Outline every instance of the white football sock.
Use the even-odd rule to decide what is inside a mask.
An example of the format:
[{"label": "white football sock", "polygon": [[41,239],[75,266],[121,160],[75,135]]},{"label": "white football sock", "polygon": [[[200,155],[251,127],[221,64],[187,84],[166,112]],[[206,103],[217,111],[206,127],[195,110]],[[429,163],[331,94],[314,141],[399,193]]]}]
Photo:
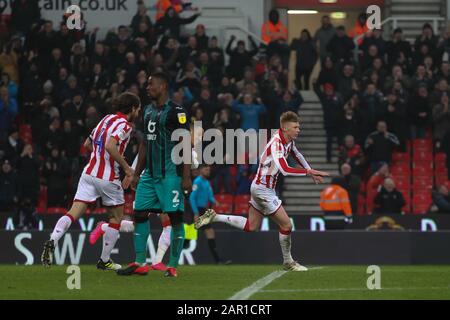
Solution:
[{"label": "white football sock", "polygon": [[[126,220],[122,220],[120,226],[120,232],[124,232],[129,233],[134,231],[134,222],[132,221]],[[102,231],[105,232],[108,226],[108,223],[103,223],[101,227]]]},{"label": "white football sock", "polygon": [[72,219],[68,215],[64,215],[58,220],[50,237],[51,240],[54,240],[55,245],[58,241],[65,233],[69,228],[72,222]]},{"label": "white football sock", "polygon": [[293,261],[293,259],[291,255],[291,235],[290,233],[286,235],[281,233],[279,233],[279,240],[282,252],[284,263],[289,263]]},{"label": "white football sock", "polygon": [[[113,249],[117,241],[119,236],[119,232],[118,228],[112,227],[110,225],[104,224],[107,225],[103,239],[103,247],[101,257],[101,261],[105,262],[109,261],[111,252]],[[115,224],[115,226],[119,227],[119,225]]]},{"label": "white football sock", "polygon": [[216,214],[216,215],[213,220],[213,222],[222,222],[232,226],[241,230],[244,230],[247,220],[247,218],[241,216],[227,215]]},{"label": "white football sock", "polygon": [[161,263],[166,252],[170,245],[171,235],[172,226],[170,225],[165,227],[164,227],[159,239],[157,252],[155,258],[154,264],[156,264]]},{"label": "white football sock", "polygon": [[127,233],[134,232],[134,222],[129,220],[122,220],[120,226],[120,232],[125,232]]}]

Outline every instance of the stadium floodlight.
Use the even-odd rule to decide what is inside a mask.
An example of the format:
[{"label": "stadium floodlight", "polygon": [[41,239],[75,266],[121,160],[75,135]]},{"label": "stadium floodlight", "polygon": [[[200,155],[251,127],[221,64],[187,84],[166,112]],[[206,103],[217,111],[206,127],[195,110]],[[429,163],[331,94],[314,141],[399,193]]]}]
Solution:
[{"label": "stadium floodlight", "polygon": [[337,20],[342,19],[346,19],[347,15],[345,12],[332,12],[330,16],[333,19]]},{"label": "stadium floodlight", "polygon": [[320,3],[329,4],[333,3],[337,3],[337,0],[319,0]]},{"label": "stadium floodlight", "polygon": [[288,10],[287,13],[290,14],[316,14],[319,12],[316,10]]}]

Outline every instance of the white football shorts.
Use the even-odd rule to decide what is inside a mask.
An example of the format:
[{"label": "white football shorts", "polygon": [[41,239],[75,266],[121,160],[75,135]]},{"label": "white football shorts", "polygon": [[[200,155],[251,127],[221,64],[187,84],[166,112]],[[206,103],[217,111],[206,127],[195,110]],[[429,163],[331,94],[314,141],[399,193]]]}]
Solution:
[{"label": "white football shorts", "polygon": [[251,191],[251,195],[250,204],[253,207],[263,215],[268,216],[273,214],[281,207],[282,201],[278,197],[276,193],[275,189],[268,188],[263,185],[257,185],[256,183],[252,183],[250,191]]},{"label": "white football shorts", "polygon": [[76,194],[73,202],[77,201],[87,203],[91,203],[95,202],[98,198],[102,198],[102,204],[105,206],[119,206],[125,204],[124,195],[124,191],[119,180],[109,181],[97,178],[86,174],[82,174],[79,181]]}]

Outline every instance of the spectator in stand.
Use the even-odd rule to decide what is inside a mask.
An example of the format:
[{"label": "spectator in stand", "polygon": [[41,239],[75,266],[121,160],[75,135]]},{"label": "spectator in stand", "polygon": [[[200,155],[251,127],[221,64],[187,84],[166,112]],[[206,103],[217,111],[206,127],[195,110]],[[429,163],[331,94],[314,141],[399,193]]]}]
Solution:
[{"label": "spectator in stand", "polygon": [[63,143],[62,146],[62,150],[65,156],[70,160],[74,159],[78,157],[81,142],[81,138],[80,128],[70,120],[65,120],[63,123],[63,130],[61,134]]},{"label": "spectator in stand", "polygon": [[382,34],[382,30],[380,29],[374,29],[371,31],[367,32],[360,46],[361,49],[364,53],[366,56],[369,50],[370,46],[375,45],[377,48],[379,57],[383,57],[385,56],[386,48],[386,41],[383,39]]},{"label": "spectator in stand", "polygon": [[450,197],[448,188],[444,185],[441,185],[437,187],[436,191],[433,191],[432,194],[433,203],[437,208],[439,213],[450,213]]},{"label": "spectator in stand", "polygon": [[358,91],[358,85],[357,87],[354,71],[354,66],[351,64],[344,64],[341,74],[338,77],[338,85],[336,89],[337,92],[341,95],[344,102],[349,100],[353,93]]},{"label": "spectator in stand", "polygon": [[387,163],[379,163],[379,167],[375,172],[370,178],[367,183],[366,190],[366,205],[368,213],[372,213],[374,208],[374,200],[377,194],[384,182],[385,178],[391,178],[391,174],[389,172],[389,167]]},{"label": "spectator in stand", "polygon": [[203,24],[199,24],[196,26],[195,33],[195,37],[197,41],[197,44],[198,50],[203,51],[208,49],[209,43],[209,38],[206,34],[205,26]]},{"label": "spectator in stand", "polygon": [[426,129],[429,124],[431,113],[431,109],[429,103],[429,96],[427,86],[422,83],[416,91],[416,94],[412,97],[407,110],[410,126],[410,138],[413,139],[419,138],[420,139],[425,138]]},{"label": "spectator in stand", "polygon": [[243,92],[244,91],[246,86],[249,85],[254,89],[251,90],[255,93],[258,93],[258,85],[255,80],[254,71],[252,67],[246,67],[244,72],[244,76],[242,80],[236,82],[236,87],[239,92]]},{"label": "spectator in stand", "polygon": [[18,201],[18,197],[17,178],[16,174],[13,170],[11,163],[7,158],[2,163],[1,167],[0,176],[0,207],[2,211],[6,211],[11,210],[17,205]]},{"label": "spectator in stand", "polygon": [[432,81],[433,74],[427,70],[424,64],[419,64],[416,69],[416,73],[412,79],[412,85],[413,89],[417,89],[421,86],[425,86],[427,89],[431,89]]},{"label": "spectator in stand", "polygon": [[338,88],[338,75],[335,68],[332,60],[330,56],[327,56],[323,58],[322,63],[322,68],[321,68],[317,82],[319,86],[323,86],[326,82],[332,84],[334,88]]},{"label": "spectator in stand", "polygon": [[239,165],[238,168],[237,178],[236,195],[249,194],[250,194],[250,189],[252,182],[250,167],[247,165]]},{"label": "spectator in stand", "polygon": [[450,63],[447,61],[443,61],[440,66],[439,69],[436,74],[436,78],[439,79],[445,79],[449,85],[450,81]]},{"label": "spectator in stand", "polygon": [[251,50],[246,50],[245,42],[241,40],[238,40],[237,47],[232,50],[231,47],[236,37],[232,35],[226,49],[226,53],[230,56],[229,64],[227,70],[227,74],[236,81],[240,81],[243,77],[245,67],[252,65],[251,61],[252,57],[258,53],[258,48],[255,42],[251,36],[247,36],[252,48]]},{"label": "spectator in stand", "polygon": [[422,34],[417,37],[415,43],[415,50],[420,52],[420,48],[424,45],[425,45],[429,48],[429,52],[431,56],[435,57],[437,53],[437,48],[439,37],[435,35],[432,27],[429,23],[425,23],[423,26],[422,30]]},{"label": "spectator in stand", "polygon": [[365,119],[364,123],[368,126],[365,128],[370,130],[375,127],[376,120],[380,113],[383,98],[383,94],[378,89],[375,84],[369,83],[366,88],[362,95],[361,100],[361,112]]},{"label": "spectator in stand", "polygon": [[0,144],[0,160],[3,159],[8,159],[14,164],[19,156],[21,151],[23,147],[23,143],[19,137],[19,132],[16,127],[13,126],[11,129],[7,139],[6,140],[3,144]]},{"label": "spectator in stand", "polygon": [[[138,33],[140,23],[145,23],[150,29],[152,26],[152,22],[150,18],[147,14],[147,9],[143,1],[138,1],[138,8],[137,13],[133,16],[131,24],[131,28],[132,28],[134,34]],[[166,10],[162,11],[165,12],[165,11]]]},{"label": "spectator in stand", "polygon": [[164,16],[156,20],[156,23],[154,27],[158,35],[162,35],[171,36],[175,38],[175,39],[179,39],[180,35],[180,31],[181,25],[189,24],[195,21],[202,13],[194,13],[191,17],[187,18],[181,18],[178,13],[173,7],[169,7],[166,11]]},{"label": "spectator in stand", "polygon": [[8,90],[9,97],[14,98],[12,99],[17,99],[18,88],[16,83],[10,79],[10,77],[8,73],[2,72],[1,76],[0,87],[6,87]]},{"label": "spectator in stand", "polygon": [[0,87],[0,142],[5,141],[7,135],[15,118],[19,111],[16,99],[9,96],[8,88],[4,87]]},{"label": "spectator in stand", "polygon": [[406,116],[406,107],[404,103],[400,100],[394,92],[392,92],[387,94],[387,96],[385,100],[381,106],[380,111],[378,114],[378,119],[386,121],[388,128],[391,128],[393,134],[394,134],[398,137],[400,144],[399,149],[406,152],[406,140],[408,136],[408,126],[405,120]]},{"label": "spectator in stand", "polygon": [[360,188],[361,180],[357,175],[352,173],[352,167],[347,163],[345,163],[340,166],[340,171],[342,176],[344,180],[342,187],[347,190],[352,208],[352,212],[357,212],[358,196]]},{"label": "spectator in stand", "polygon": [[269,20],[266,22],[264,22],[261,28],[261,36],[264,43],[267,47],[267,54],[269,58],[275,55],[280,56],[283,64],[284,68],[288,68],[289,58],[289,47],[287,43],[288,35],[286,26],[280,21],[279,14],[276,9],[272,9],[269,13]]},{"label": "spectator in stand", "polygon": [[213,123],[214,117],[217,111],[217,104],[211,95],[210,90],[205,88],[201,90],[200,96],[197,102],[192,105],[193,110],[198,109],[202,110],[203,115],[202,124],[203,128],[206,130],[213,127]]},{"label": "spectator in stand", "polygon": [[314,89],[319,98],[322,105],[323,112],[324,116],[324,127],[326,131],[326,152],[327,162],[331,163],[332,147],[333,139],[338,137],[337,126],[337,121],[339,116],[342,112],[343,108],[343,103],[341,97],[335,92],[332,84],[326,83],[323,87],[323,92],[318,86],[316,82],[314,85]]},{"label": "spectator in stand", "polygon": [[201,75],[200,71],[195,65],[194,61],[188,61],[185,66],[184,69],[180,69],[175,80],[178,87],[187,87],[193,95],[198,95],[200,87],[200,83]]},{"label": "spectator in stand", "polygon": [[[384,82],[387,76],[387,72],[384,66],[384,65],[383,61],[381,57],[375,57],[372,62],[371,66],[363,73],[362,80],[367,83],[370,82],[377,84],[377,88],[382,88],[381,84],[384,84]],[[377,74],[379,79],[379,83],[372,82],[371,75],[375,73]]]},{"label": "spectator in stand", "polygon": [[47,181],[48,195],[48,200],[47,207],[66,207],[67,203],[67,178],[69,171],[69,167],[68,162],[66,158],[60,155],[60,151],[57,147],[52,148],[50,157],[48,157],[43,168],[43,173]]},{"label": "spectator in stand", "polygon": [[[282,113],[289,111],[291,111],[297,114],[303,101],[303,98],[298,90],[294,89],[295,90],[284,90],[279,97],[279,101],[276,105],[276,114],[275,119],[279,119]],[[277,125],[273,126],[269,127],[273,129],[279,128],[279,120]]]},{"label": "spectator in stand", "polygon": [[444,95],[450,96],[450,88],[449,88],[447,80],[444,78],[440,78],[430,96],[430,106],[434,106],[440,103],[441,101],[441,97]]},{"label": "spectator in stand", "polygon": [[16,0],[12,2],[11,11],[11,24],[15,31],[23,34],[27,34],[30,30],[32,25],[38,22],[41,16],[39,7],[38,2],[34,1],[24,0]]},{"label": "spectator in stand", "polygon": [[220,84],[223,74],[225,62],[224,61],[224,56],[223,49],[218,46],[218,41],[216,36],[212,36],[209,45],[207,49],[209,56],[210,63],[209,67],[210,73],[210,79],[213,86],[216,87],[220,86]]},{"label": "spectator in stand", "polygon": [[[293,39],[291,46],[291,50],[296,51],[296,83],[299,90],[309,90],[310,86],[309,84],[310,80],[310,77],[317,60],[317,52],[310,34],[307,29],[303,29],[299,39]],[[302,77],[303,81],[304,85],[302,85]]]},{"label": "spectator in stand", "polygon": [[396,82],[400,82],[403,88],[407,90],[410,88],[411,82],[411,81],[408,75],[404,74],[401,66],[399,65],[393,65],[391,75],[386,78],[386,80],[384,88],[385,91],[392,91]]},{"label": "spectator in stand", "polygon": [[39,188],[39,173],[40,163],[36,158],[33,152],[33,146],[27,143],[24,147],[20,157],[17,162],[18,181],[19,201],[21,203],[27,199],[30,200],[32,205],[35,206],[37,202],[38,198]]},{"label": "spectator in stand", "polygon": [[329,16],[326,15],[321,17],[321,26],[316,32],[314,36],[314,42],[316,46],[317,52],[319,52],[320,57],[322,64],[327,56],[328,56],[328,52],[327,48],[328,44],[333,37],[337,33],[334,27],[331,23]]},{"label": "spectator in stand", "polygon": [[403,32],[401,28],[396,28],[393,32],[392,40],[387,42],[386,47],[387,61],[389,66],[391,67],[396,64],[400,56],[403,56],[406,61],[411,57],[411,44],[407,41],[403,40]]},{"label": "spectator in stand", "polygon": [[189,36],[187,40],[187,42],[185,46],[181,47],[179,57],[179,61],[181,65],[185,64],[188,60],[192,61],[196,63],[199,57],[200,52],[199,49],[197,42],[197,38],[193,36]]},{"label": "spectator in stand", "polygon": [[440,103],[434,106],[432,111],[433,125],[433,137],[435,141],[436,148],[439,150],[446,133],[450,127],[450,119],[449,100],[449,96],[445,93],[441,98]]},{"label": "spectator in stand", "polygon": [[377,130],[371,133],[366,139],[364,147],[369,157],[372,172],[375,172],[377,167],[378,167],[383,163],[390,163],[391,161],[393,151],[395,147],[399,146],[399,141],[397,137],[392,133],[387,131],[389,130],[385,121],[379,121],[377,124]]},{"label": "spectator in stand", "polygon": [[237,97],[238,93],[238,90],[234,82],[230,81],[230,79],[227,75],[223,76],[221,80],[221,84],[218,90],[218,94],[230,94],[234,97]]},{"label": "spectator in stand", "polygon": [[405,201],[402,193],[395,188],[395,182],[390,178],[386,178],[383,183],[383,185],[374,200],[375,208],[374,213],[381,214],[398,214],[402,213],[402,209],[405,204]]},{"label": "spectator in stand", "polygon": [[351,135],[356,142],[361,143],[361,137],[360,118],[358,114],[359,99],[356,93],[347,103],[344,107],[343,114],[339,115],[338,122],[338,144],[340,145],[345,144],[345,140],[346,136]]},{"label": "spectator in stand", "polygon": [[350,135],[346,135],[344,142],[344,145],[340,146],[339,151],[338,163],[342,169],[342,165],[346,164],[350,165],[352,172],[356,174],[360,175],[362,171],[362,166],[364,163],[364,155],[362,149],[360,145],[355,143],[354,137]]},{"label": "spectator in stand", "polygon": [[345,63],[349,63],[352,57],[353,51],[355,45],[351,38],[346,35],[344,26],[339,26],[335,35],[331,39],[328,44],[326,48],[330,54],[333,60],[339,69]]},{"label": "spectator in stand", "polygon": [[233,104],[232,109],[240,115],[241,123],[240,128],[246,131],[250,129],[259,130],[260,124],[259,118],[262,114],[266,112],[266,108],[261,99],[256,97],[256,103],[254,103],[254,97],[249,93],[241,93]]}]

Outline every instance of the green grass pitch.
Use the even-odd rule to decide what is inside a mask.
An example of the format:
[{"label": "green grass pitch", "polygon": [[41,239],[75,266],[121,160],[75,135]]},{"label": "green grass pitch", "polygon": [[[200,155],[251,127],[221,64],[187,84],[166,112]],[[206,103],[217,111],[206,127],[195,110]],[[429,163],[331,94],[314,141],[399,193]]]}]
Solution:
[{"label": "green grass pitch", "polygon": [[[56,266],[46,269],[40,265],[26,266],[0,265],[0,299],[179,299],[183,300],[214,299],[228,299],[238,292],[250,286],[258,280],[282,268],[274,265],[241,265],[219,266],[211,265],[179,266],[179,278],[165,278],[162,272],[152,271],[146,276],[119,277],[114,272],[97,270],[94,265],[81,265],[81,290],[69,290],[66,285],[67,279],[70,275],[66,273],[67,266]],[[368,277],[367,266],[316,266],[307,272],[288,272],[252,294],[249,299],[372,299],[450,299],[450,266],[381,266],[381,290],[369,290],[366,285]]]}]

